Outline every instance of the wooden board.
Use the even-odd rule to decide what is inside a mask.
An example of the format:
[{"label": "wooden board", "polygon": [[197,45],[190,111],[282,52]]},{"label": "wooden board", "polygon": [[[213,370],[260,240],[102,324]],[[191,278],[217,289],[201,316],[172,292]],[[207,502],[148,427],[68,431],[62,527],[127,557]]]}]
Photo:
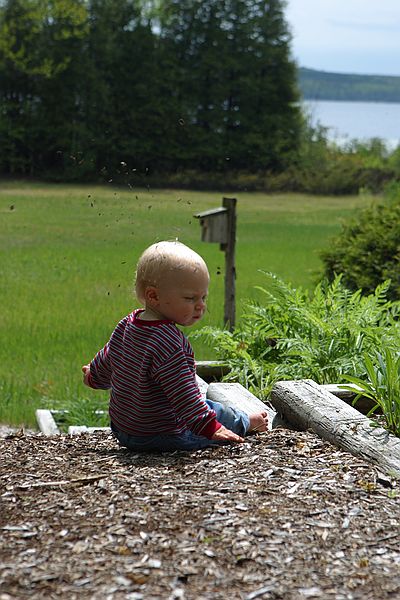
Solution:
[{"label": "wooden board", "polygon": [[196,373],[202,378],[209,381],[214,380],[221,380],[223,376],[227,374],[230,370],[228,366],[222,361],[196,361]]},{"label": "wooden board", "polygon": [[203,378],[196,374],[196,380],[202,395],[205,399],[207,393],[208,385],[209,385]]},{"label": "wooden board", "polygon": [[[360,389],[355,385],[351,385],[354,391],[343,389],[342,384],[325,384],[320,386],[352,406],[357,393]],[[358,411],[366,415],[375,405],[374,401],[369,398],[361,396],[356,402],[354,406]],[[378,409],[377,414],[382,413]]]},{"label": "wooden board", "polygon": [[44,409],[37,409],[35,415],[36,413],[36,419],[40,430],[43,434],[47,436],[58,435],[60,432],[59,428],[58,428],[51,411]]},{"label": "wooden board", "polygon": [[100,431],[111,431],[111,427],[98,427],[76,426],[69,426],[68,430],[68,434],[71,435],[79,435],[83,433],[90,433]]},{"label": "wooden board", "polygon": [[207,396],[210,400],[224,404],[243,411],[248,415],[264,411],[268,413],[268,428],[270,430],[279,426],[287,426],[274,409],[264,403],[245,388],[240,383],[210,383],[207,389]]}]

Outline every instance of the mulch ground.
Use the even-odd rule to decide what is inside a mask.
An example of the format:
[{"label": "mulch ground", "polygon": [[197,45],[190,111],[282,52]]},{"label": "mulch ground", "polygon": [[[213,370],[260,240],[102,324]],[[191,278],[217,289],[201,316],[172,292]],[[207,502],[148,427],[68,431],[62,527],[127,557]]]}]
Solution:
[{"label": "mulch ground", "polygon": [[0,440],[0,600],[61,598],[133,600],[272,599],[376,600],[400,598],[400,492],[394,481],[378,472],[376,468],[343,452],[309,432],[298,432],[279,429],[248,438],[245,444],[187,453],[137,455],[120,448],[108,432],[71,437],[67,435],[49,438],[36,434],[14,433]]}]

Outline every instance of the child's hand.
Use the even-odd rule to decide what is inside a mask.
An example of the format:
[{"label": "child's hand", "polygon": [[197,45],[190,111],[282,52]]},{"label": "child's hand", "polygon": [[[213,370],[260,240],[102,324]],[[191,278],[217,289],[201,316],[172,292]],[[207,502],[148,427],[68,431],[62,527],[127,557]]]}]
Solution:
[{"label": "child's hand", "polygon": [[83,367],[82,365],[83,379],[83,383],[89,387],[90,387],[89,383],[90,373],[90,365],[84,365]]},{"label": "child's hand", "polygon": [[211,439],[218,441],[226,441],[232,444],[239,443],[243,443],[245,439],[236,434],[232,431],[221,425],[221,428],[217,430],[214,434]]}]

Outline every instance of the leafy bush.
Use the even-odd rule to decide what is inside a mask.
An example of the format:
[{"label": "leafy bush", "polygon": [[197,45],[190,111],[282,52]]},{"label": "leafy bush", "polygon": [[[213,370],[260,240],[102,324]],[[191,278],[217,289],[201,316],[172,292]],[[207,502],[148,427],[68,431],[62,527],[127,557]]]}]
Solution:
[{"label": "leafy bush", "polygon": [[352,292],[345,287],[339,275],[330,283],[324,281],[318,284],[312,293],[301,289],[296,289],[267,272],[268,288],[260,288],[266,301],[248,303],[240,325],[232,332],[209,327],[199,330],[195,335],[204,339],[231,368],[226,380],[239,382],[260,398],[267,398],[275,382],[279,380],[310,378],[319,383],[338,383],[345,380],[345,375],[361,376],[365,374],[364,355],[375,352],[377,348],[398,344],[400,340],[397,318],[400,312],[400,303],[387,301],[389,281],[379,285],[371,295],[363,296],[360,290]]},{"label": "leafy bush", "polygon": [[304,192],[322,194],[351,194],[358,193],[360,189],[365,188],[373,192],[380,192],[388,182],[399,178],[400,173],[398,155],[395,151],[390,151],[383,140],[376,138],[367,141],[351,140],[345,145],[332,143],[328,138],[328,129],[319,124],[313,126],[312,117],[305,115],[301,136],[301,141],[299,151],[294,157],[290,168],[284,173],[273,178],[278,181],[283,180],[287,184],[281,188]]},{"label": "leafy bush", "polygon": [[352,290],[362,289],[363,293],[372,293],[375,288],[384,281],[390,279],[391,285],[387,296],[394,301],[400,298],[400,184],[393,184],[388,188],[386,203],[376,204],[366,209],[350,222],[342,227],[342,231],[332,242],[330,249],[322,253],[322,258],[324,265],[324,274],[331,282],[338,273],[342,273],[343,283]]}]

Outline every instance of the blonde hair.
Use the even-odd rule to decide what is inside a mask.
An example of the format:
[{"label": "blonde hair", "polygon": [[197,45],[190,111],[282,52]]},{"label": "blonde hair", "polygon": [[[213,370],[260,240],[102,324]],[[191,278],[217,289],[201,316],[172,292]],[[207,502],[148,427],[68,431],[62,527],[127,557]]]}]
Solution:
[{"label": "blonde hair", "polygon": [[144,297],[146,286],[158,286],[168,280],[170,274],[181,272],[181,273],[188,272],[195,273],[199,271],[208,275],[208,270],[205,262],[202,257],[190,248],[178,241],[162,241],[152,245],[145,250],[140,257],[137,264],[135,283],[135,291],[137,299],[144,304]]}]

